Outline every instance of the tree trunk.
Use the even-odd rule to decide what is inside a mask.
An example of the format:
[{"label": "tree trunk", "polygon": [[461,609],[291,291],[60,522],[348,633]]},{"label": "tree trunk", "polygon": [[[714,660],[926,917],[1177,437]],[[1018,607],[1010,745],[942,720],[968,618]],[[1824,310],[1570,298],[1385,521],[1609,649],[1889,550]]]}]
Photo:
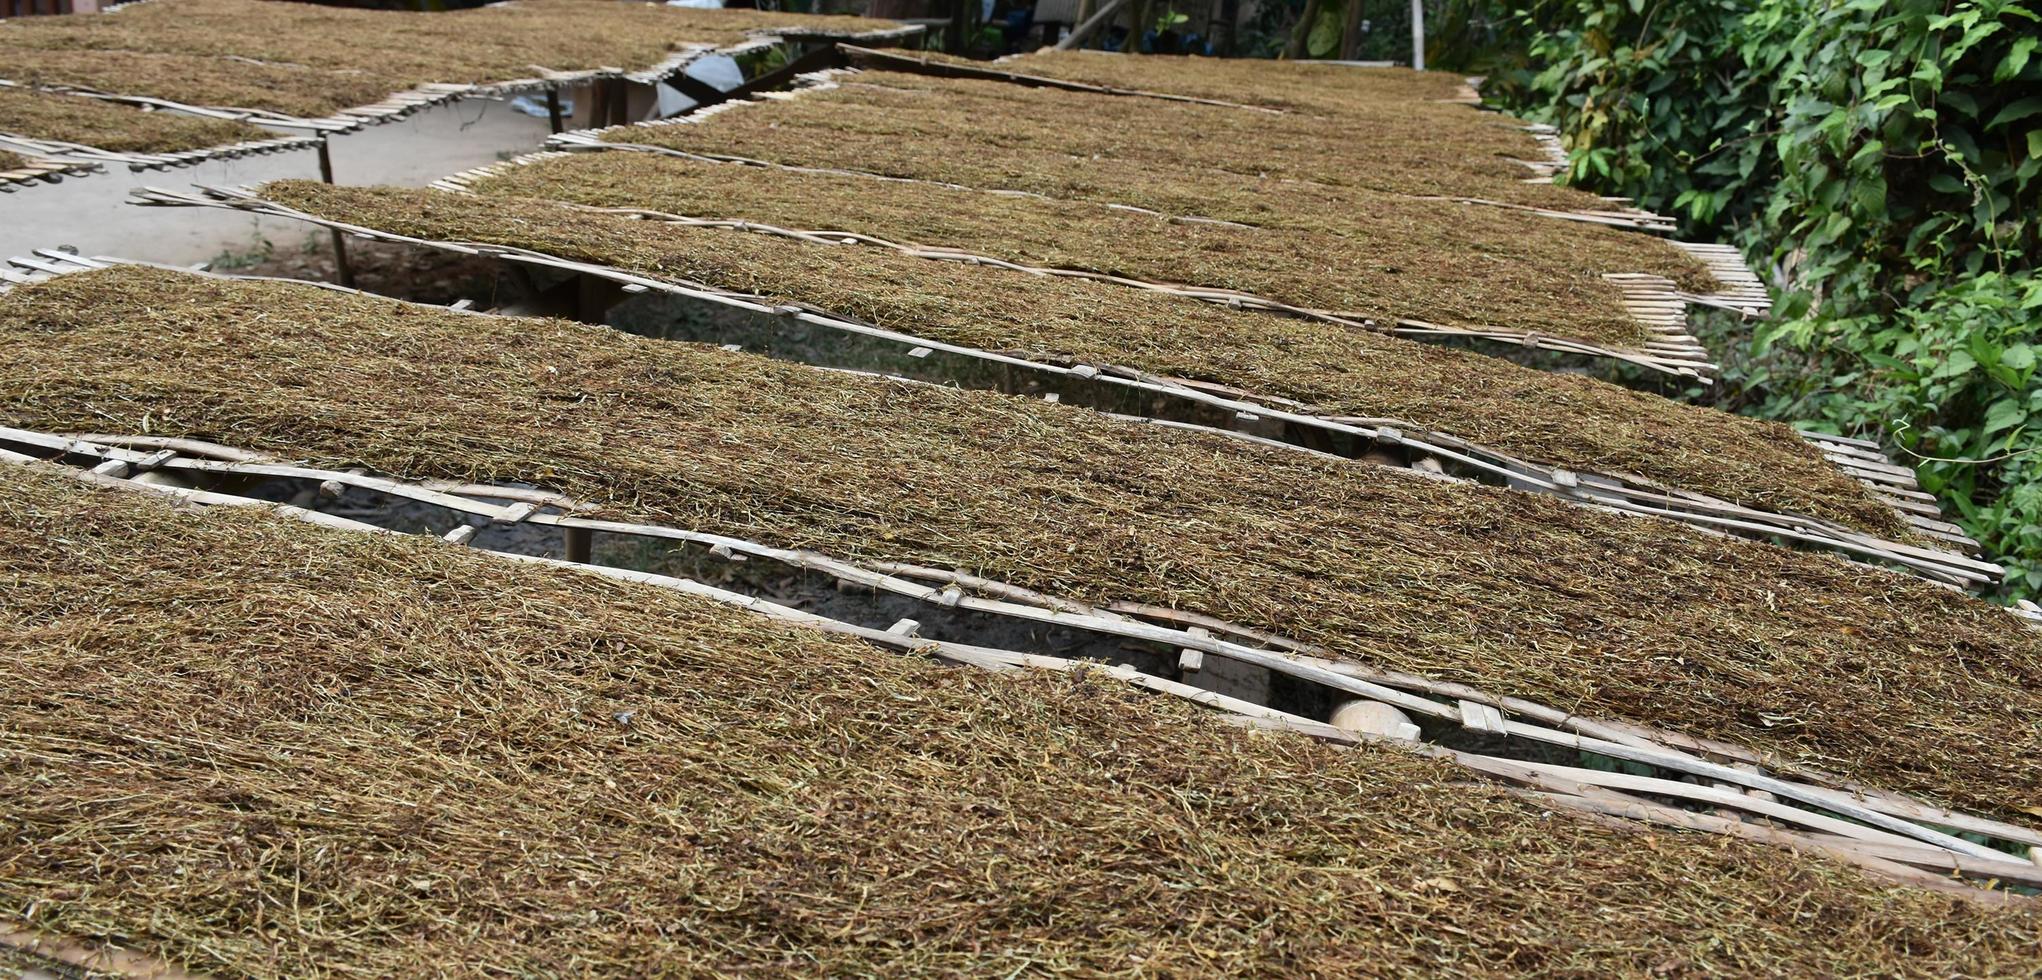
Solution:
[{"label": "tree trunk", "polygon": [[953,0],[950,20],[946,33],[946,48],[950,54],[965,55],[972,35],[980,0]]},{"label": "tree trunk", "polygon": [[1214,35],[1216,41],[1215,52],[1219,57],[1233,57],[1236,53],[1238,26],[1240,15],[1240,0],[1221,0],[1219,25]]},{"label": "tree trunk", "polygon": [[1355,60],[1358,54],[1361,41],[1361,29],[1363,5],[1361,0],[1345,0],[1349,7],[1346,11],[1339,57],[1344,60]]},{"label": "tree trunk", "polygon": [[1133,0],[1129,8],[1130,31],[1122,50],[1124,54],[1139,54],[1142,40],[1152,8],[1152,0]]},{"label": "tree trunk", "polygon": [[1307,54],[1309,35],[1321,11],[1323,0],[1308,0],[1305,8],[1293,30],[1283,53],[1283,58],[1295,60],[1304,58]]}]

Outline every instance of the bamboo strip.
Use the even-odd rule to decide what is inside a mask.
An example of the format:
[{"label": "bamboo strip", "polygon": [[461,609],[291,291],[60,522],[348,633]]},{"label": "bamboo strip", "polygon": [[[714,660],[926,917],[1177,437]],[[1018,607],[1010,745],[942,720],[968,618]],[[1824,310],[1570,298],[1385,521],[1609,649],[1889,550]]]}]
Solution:
[{"label": "bamboo strip", "polygon": [[2031,900],[2003,892],[1985,892],[1836,842],[1835,838],[1796,833],[1725,818],[1659,806],[1614,794],[1567,794],[1548,790],[1527,792],[1526,796],[1579,815],[1602,815],[1614,826],[1633,826],[1640,821],[1668,827],[1718,833],[1822,854],[1896,881],[1944,893],[1960,899],[2000,905],[2021,904]]},{"label": "bamboo strip", "polygon": [[[117,975],[135,980],[198,980],[202,976],[150,955],[110,944],[96,945],[84,941],[39,930],[19,922],[0,925],[0,946],[11,947],[80,971],[81,976]],[[36,970],[24,970],[19,975],[23,979],[48,975]]]}]

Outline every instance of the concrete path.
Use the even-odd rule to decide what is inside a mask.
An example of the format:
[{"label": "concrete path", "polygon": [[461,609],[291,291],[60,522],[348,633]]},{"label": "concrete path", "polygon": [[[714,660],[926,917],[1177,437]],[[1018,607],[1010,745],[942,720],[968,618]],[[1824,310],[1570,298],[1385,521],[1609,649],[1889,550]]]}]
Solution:
[{"label": "concrete path", "polygon": [[[41,247],[72,246],[86,255],[102,254],[180,264],[209,261],[225,254],[245,254],[262,250],[264,240],[280,251],[326,237],[305,225],[206,209],[141,208],[123,203],[129,189],[140,185],[181,188],[194,184],[247,184],[282,178],[318,179],[316,152],[306,151],[215,162],[178,170],[135,173],[110,165],[104,173],[0,194],[0,259]],[[547,120],[521,115],[502,102],[464,101],[335,138],[332,145],[336,181],[346,184],[422,185],[447,174],[538,149],[548,133]]]}]

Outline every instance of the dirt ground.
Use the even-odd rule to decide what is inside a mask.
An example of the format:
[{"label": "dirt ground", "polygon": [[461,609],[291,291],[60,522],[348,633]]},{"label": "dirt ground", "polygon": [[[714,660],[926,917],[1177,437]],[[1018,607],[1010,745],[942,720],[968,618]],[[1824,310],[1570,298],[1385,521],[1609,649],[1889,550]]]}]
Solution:
[{"label": "dirt ground", "polygon": [[[0,259],[37,249],[69,246],[86,255],[102,255],[183,264],[265,256],[265,240],[279,253],[295,248],[309,237],[303,223],[210,209],[136,207],[125,202],[131,189],[143,186],[182,190],[195,185],[245,186],[283,178],[318,179],[317,153],[306,150],[256,157],[215,161],[176,170],[135,173],[122,166],[109,166],[104,173],[28,188],[0,197]],[[330,147],[336,181],[346,184],[420,186],[454,172],[482,166],[539,149],[549,132],[546,120],[517,113],[505,102],[470,100],[426,110],[396,122],[334,137]]]},{"label": "dirt ground", "polygon": [[[349,238],[345,244],[357,288],[390,297],[445,306],[462,299],[472,300],[481,308],[493,307],[497,284],[497,263],[492,259]],[[211,263],[212,272],[297,279],[319,282],[337,282],[338,278],[332,240],[328,233],[318,232],[286,243],[260,242],[251,252],[227,254]]]}]

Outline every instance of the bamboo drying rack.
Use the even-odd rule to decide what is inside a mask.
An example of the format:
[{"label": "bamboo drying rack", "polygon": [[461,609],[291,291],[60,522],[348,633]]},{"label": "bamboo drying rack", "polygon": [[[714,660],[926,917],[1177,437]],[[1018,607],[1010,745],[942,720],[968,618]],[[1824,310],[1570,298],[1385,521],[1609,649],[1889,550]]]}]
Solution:
[{"label": "bamboo drying rack", "polygon": [[[1539,464],[1400,420],[1321,415],[1292,400],[1264,397],[1214,384],[1172,378],[1115,365],[1058,364],[1026,359],[882,328],[829,311],[567,259],[529,250],[477,243],[426,240],[326,219],[262,199],[243,189],[203,188],[198,194],[147,188],[134,191],[134,202],[150,206],[201,206],[295,219],[358,238],[495,258],[506,262],[582,275],[616,283],[627,293],[658,292],[894,344],[915,360],[938,351],[983,363],[1023,369],[1050,379],[1168,397],[1172,402],[1230,418],[1241,428],[1293,425],[1346,439],[1361,447],[1384,447],[1412,458],[1446,462],[1486,480],[1519,489],[1556,495],[1577,504],[1623,514],[1671,519],[1714,532],[1828,550],[1855,561],[1901,569],[1941,585],[1964,590],[1997,583],[2004,569],[1970,554],[1889,541],[1829,521],[1753,509],[1702,494],[1656,487],[1635,477],[1585,473]],[[31,274],[55,274],[92,260],[46,250],[13,261]],[[1908,524],[1960,548],[1978,549],[1951,526],[1902,509]]]},{"label": "bamboo drying rack", "polygon": [[[913,246],[870,235],[835,231],[794,230],[741,219],[699,218],[643,209],[562,205],[581,210],[693,226],[749,231],[824,245],[858,244],[886,248],[914,257],[989,266],[1034,274],[1105,282],[1245,308],[1263,309],[1354,326],[1362,323],[1350,316],[1301,309],[1239,292],[1152,282],[1072,269],[1025,265],[955,249]],[[1756,317],[1769,307],[1765,289],[1747,269],[1739,252],[1732,246],[1673,242],[1704,263],[1727,289],[1702,296],[1677,292],[1661,277],[1616,275],[1606,276],[1624,290],[1634,317],[1661,327],[1680,322],[1683,302],[1706,303]],[[1933,500],[1913,487],[1912,473],[1880,457],[1852,473],[1890,504],[1896,504],[1904,520],[1921,532],[1970,555],[1979,552],[1979,545],[1947,521],[1931,506],[1924,512],[1921,501]],[[474,183],[565,154],[556,151],[531,154],[451,175],[431,184],[435,189],[471,194]],[[1894,493],[1894,481],[1901,477],[1908,481]]]},{"label": "bamboo drying rack", "polygon": [[[853,69],[894,71],[950,78],[978,79],[1082,93],[1156,99],[1287,116],[1281,109],[1146,90],[1117,88],[1026,73],[943,62],[907,53],[866,48],[841,42],[837,46]],[[1470,197],[1443,196],[1436,199],[1528,211],[1546,216],[1629,229],[1670,233],[1677,227],[1673,218],[1636,208],[1627,198],[1602,196],[1610,208],[1590,210],[1547,209]],[[1533,182],[1549,182],[1566,167],[1566,155],[1552,126],[1528,123],[1521,126],[1537,141],[1544,155],[1540,160],[1517,160],[1534,172]],[[1470,85],[1463,98],[1450,100],[1458,104],[1479,104],[1479,97]]]},{"label": "bamboo drying rack", "polygon": [[[1686,330],[1684,311],[1687,305],[1710,305],[1758,317],[1770,309],[1765,289],[1734,251],[1717,246],[1672,243],[1701,260],[1728,287],[1719,293],[1693,294],[1678,290],[1670,280],[1646,274],[1608,274],[1604,277],[1620,290],[1625,311],[1649,337],[1636,348],[1618,347],[1512,329],[1454,327],[1409,318],[1383,325],[1343,311],[1304,308],[1237,291],[1148,282],[1059,269],[1054,274],[1089,277],[1234,306],[1299,315],[1356,328],[1424,338],[1475,341],[1518,346],[1565,355],[1615,360],[1664,374],[1710,383],[1718,368],[1706,347]],[[548,140],[549,149],[568,152],[646,152],[699,162],[745,165],[796,172],[911,182],[921,181],[847,169],[796,166],[731,155],[698,153],[647,144],[609,141],[604,137],[637,128],[700,124],[725,111],[830,88],[841,71],[834,69],[802,75],[803,84],[789,91],[761,94],[755,99],[731,100],[688,115],[630,126],[598,128],[561,133]],[[945,188],[1034,197],[1041,195],[1004,189],[991,190],[928,180]],[[458,184],[486,173],[486,169],[452,177]]]},{"label": "bamboo drying rack", "polygon": [[[1828,855],[1900,881],[1976,900],[2023,903],[2030,899],[1957,881],[2042,888],[2042,866],[1946,832],[1945,828],[2042,853],[2042,832],[1851,784],[1833,775],[1768,759],[1741,747],[1662,732],[1628,720],[1583,718],[1553,707],[1469,687],[1337,660],[1308,645],[1194,614],[1125,603],[1089,605],[957,572],[882,561],[855,562],[687,529],[590,518],[588,506],[543,489],[387,478],[366,472],[294,465],[227,446],[155,436],[63,435],[0,427],[0,460],[29,465],[60,465],[83,482],[153,493],[196,505],[250,507],[334,529],[394,535],[392,528],[289,504],[198,488],[216,479],[284,481],[305,486],[305,503],[351,490],[437,507],[475,522],[559,528],[567,559],[491,551],[507,559],[571,568],[724,602],[779,621],[855,637],[886,648],[988,669],[1092,670],[1125,683],[1219,711],[1238,724],[1289,731],[1339,744],[1384,743],[1445,760],[1516,786],[1524,795],[1561,811],[1744,837]],[[599,533],[701,548],[729,561],[761,560],[832,577],[844,586],[1022,624],[1048,625],[1177,654],[1176,671],[1097,663],[922,635],[911,618],[882,630],[810,613],[731,589],[590,561],[590,538]],[[1345,730],[1322,721],[1185,683],[1207,656],[1269,671],[1327,690],[1342,699],[1375,702],[1424,719],[1436,732],[1476,734],[1585,752],[1651,768],[1647,776],[1516,758],[1507,747],[1475,751],[1447,747],[1412,724],[1386,736]],[[443,537],[452,546],[469,546],[476,527],[465,523]]]},{"label": "bamboo drying rack", "polygon": [[[1349,327],[1420,338],[1475,340],[1524,347],[1566,355],[1615,360],[1668,375],[1709,383],[1719,368],[1701,342],[1686,331],[1681,310],[1690,302],[1762,313],[1763,289],[1739,261],[1730,292],[1697,296],[1677,290],[1669,279],[1643,274],[1611,274],[1604,276],[1621,290],[1625,309],[1652,338],[1639,348],[1616,348],[1524,331],[1451,327],[1414,319],[1402,319],[1387,325],[1342,312],[1303,308],[1236,291],[1156,283],[1066,269],[1043,270],[1052,274],[1108,281],[1235,307],[1258,309],[1306,317]],[[786,165],[727,155],[693,153],[644,144],[605,142],[600,135],[610,129],[567,132],[549,139],[548,146],[562,152],[648,152],[701,162],[759,166],[790,171],[893,181],[912,180],[859,171]],[[1040,196],[1012,190],[988,190],[932,181],[937,186],[1016,196]],[[1015,268],[1023,267],[993,259],[952,252],[947,256]],[[1731,263],[1706,260],[1713,269],[1727,271]],[[639,126],[689,121],[706,113]],[[934,250],[923,250],[927,257],[939,257]]]},{"label": "bamboo drying rack", "polygon": [[929,59],[925,56],[869,48],[840,42],[837,47],[845,56],[850,65],[859,69],[896,71],[941,77],[999,81],[1030,87],[1094,94],[1138,97],[1235,109],[1285,116],[1285,110],[1237,102],[1146,90],[1120,88],[1013,71]]},{"label": "bamboo drying rack", "polygon": [[[0,130],[0,148],[53,159],[93,165],[103,164],[124,165],[132,172],[161,171],[190,166],[214,160],[243,158],[318,148],[319,138],[311,136],[286,136],[169,153],[151,153],[112,151],[84,144],[60,140],[30,138]],[[12,83],[0,82],[0,86],[12,87]]]},{"label": "bamboo drying rack", "polygon": [[[1626,198],[1602,197],[1611,208],[1587,210],[1549,209],[1465,196],[1439,195],[1407,195],[1418,199],[1443,200],[1529,212],[1547,217],[1665,234],[1675,229],[1675,219],[1635,208]],[[1538,160],[1515,160],[1532,172],[1525,180],[1529,183],[1549,183],[1565,166],[1565,153],[1551,127],[1527,123],[1525,129],[1537,141],[1544,156]],[[808,92],[825,91],[838,85],[837,79],[855,76],[860,70],[853,68],[827,68],[798,75],[792,87],[785,91],[759,94],[758,100],[794,98]],[[663,120],[649,121],[638,125],[684,124],[733,106],[721,104]],[[730,161],[772,166],[764,162],[732,157]],[[610,129],[576,131],[585,135],[605,133]],[[660,149],[631,144],[609,144],[639,149]],[[855,173],[866,176],[863,172],[821,170],[832,173]]]},{"label": "bamboo drying rack", "polygon": [[34,88],[210,118],[240,121],[277,128],[329,135],[351,132],[368,126],[397,121],[422,110],[465,99],[500,99],[524,93],[557,90],[560,86],[609,81],[651,84],[671,79],[703,56],[718,54],[738,57],[787,43],[845,38],[867,41],[903,40],[923,33],[920,24],[845,35],[834,32],[788,28],[764,31],[747,42],[733,45],[683,44],[659,63],[637,71],[614,67],[561,71],[538,66],[535,76],[480,84],[430,83],[394,93],[379,102],[347,108],[322,117],[304,117],[246,107],[200,106],[147,96],[110,92],[88,87],[64,85],[30,86],[0,77],[0,85]]},{"label": "bamboo drying rack", "polygon": [[[40,86],[45,90],[209,118],[247,122],[258,125],[329,135],[351,132],[368,126],[397,121],[422,110],[465,99],[500,98],[572,84],[618,79],[649,84],[678,74],[699,57],[715,53],[742,54],[774,45],[778,39],[766,38],[725,49],[707,45],[684,46],[655,66],[633,73],[615,67],[575,71],[551,71],[541,68],[538,76],[483,84],[430,83],[394,93],[380,102],[344,109],[323,117],[303,117],[253,108],[193,105],[154,97],[107,92],[87,87],[62,85]],[[0,85],[37,88],[1,78]]]}]

